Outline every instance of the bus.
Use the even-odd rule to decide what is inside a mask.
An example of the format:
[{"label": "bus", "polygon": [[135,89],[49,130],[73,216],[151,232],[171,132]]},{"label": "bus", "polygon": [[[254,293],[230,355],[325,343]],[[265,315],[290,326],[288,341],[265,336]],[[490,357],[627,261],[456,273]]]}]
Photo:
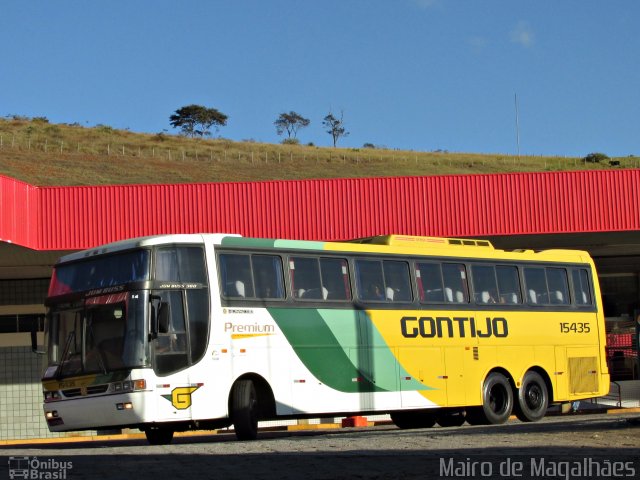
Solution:
[{"label": "bus", "polygon": [[118,242],[62,257],[55,265],[47,299],[46,337],[48,365],[42,379],[45,421],[52,432],[132,428],[143,430],[150,444],[168,444],[176,431],[233,427],[238,440],[256,439],[259,421],[385,414],[400,428],[414,428],[505,423],[513,413],[524,422],[540,421],[550,405],[606,395],[610,384],[605,355],[605,328],[598,280],[592,259],[585,251],[503,251],[484,240],[389,235],[339,242],[249,238],[228,234],[190,234],[147,237]]}]

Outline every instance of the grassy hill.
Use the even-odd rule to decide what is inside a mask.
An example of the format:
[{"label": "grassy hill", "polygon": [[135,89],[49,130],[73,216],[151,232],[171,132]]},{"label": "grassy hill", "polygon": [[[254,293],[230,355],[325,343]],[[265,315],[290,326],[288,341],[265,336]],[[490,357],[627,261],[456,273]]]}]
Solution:
[{"label": "grassy hill", "polygon": [[[587,163],[577,158],[553,157],[519,157],[502,155],[386,150],[366,148],[354,149],[239,142],[221,139],[194,139],[165,134],[142,134],[100,126],[89,128],[74,124],[50,124],[45,118],[0,118],[0,173],[35,185],[44,186],[250,181],[284,179],[370,177],[571,170],[612,168],[611,162]],[[612,161],[616,168],[637,168],[640,164],[640,157],[627,157]]]}]

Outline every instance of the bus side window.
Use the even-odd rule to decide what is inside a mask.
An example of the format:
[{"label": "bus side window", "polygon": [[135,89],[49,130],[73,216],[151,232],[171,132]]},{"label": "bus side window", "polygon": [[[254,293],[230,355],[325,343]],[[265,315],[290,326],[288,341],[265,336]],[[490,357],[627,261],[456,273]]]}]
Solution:
[{"label": "bus side window", "polygon": [[475,302],[481,304],[498,303],[497,286],[496,280],[495,267],[484,265],[472,265],[472,274],[474,294],[474,298]]},{"label": "bus side window", "polygon": [[290,257],[289,261],[290,279],[293,298],[307,300],[315,300],[322,299],[322,289],[320,277],[319,259],[310,257]]},{"label": "bus side window", "polygon": [[589,276],[587,270],[583,269],[576,269],[572,271],[573,287],[573,292],[576,305],[590,305],[592,304],[590,284],[589,283]]},{"label": "bus side window", "polygon": [[356,260],[355,264],[356,272],[356,285],[360,299],[367,301],[386,301],[386,294],[384,290],[384,280],[381,261],[373,260]]},{"label": "bus side window", "polygon": [[403,302],[412,301],[412,296],[409,272],[409,267],[407,263],[402,261],[394,261],[386,260],[383,262],[385,282],[385,295],[387,301]]},{"label": "bus side window", "polygon": [[[416,263],[416,281],[418,288],[419,297],[421,302],[430,303],[443,303],[444,301],[445,293],[443,287],[441,266],[439,264],[431,263]],[[453,299],[453,294],[450,295]]]},{"label": "bus side window", "polygon": [[445,295],[445,301],[451,303],[468,303],[469,301],[466,270],[464,264],[443,263],[442,267]]},{"label": "bus side window", "polygon": [[496,267],[496,272],[498,284],[499,302],[503,304],[520,304],[522,301],[518,271],[517,267],[513,266],[508,266],[500,265]]},{"label": "bus side window", "polygon": [[322,285],[322,296],[324,300],[340,300],[345,301],[351,299],[351,295],[348,268],[348,264],[345,259],[333,258],[320,258],[321,277]]},{"label": "bus side window", "polygon": [[528,303],[533,304],[547,304],[548,292],[544,267],[524,267],[524,274]]},{"label": "bus side window", "polygon": [[263,299],[279,299],[284,298],[283,278],[282,265],[280,257],[271,255],[252,255],[253,274],[255,283],[256,297]]},{"label": "bus side window", "polygon": [[549,289],[549,303],[558,305],[559,304],[565,305],[569,303],[567,272],[564,268],[551,268],[549,267],[545,269],[546,271],[547,281]]},{"label": "bus side window", "polygon": [[219,254],[221,285],[224,298],[254,298],[253,284],[251,272],[250,256],[241,254]]}]

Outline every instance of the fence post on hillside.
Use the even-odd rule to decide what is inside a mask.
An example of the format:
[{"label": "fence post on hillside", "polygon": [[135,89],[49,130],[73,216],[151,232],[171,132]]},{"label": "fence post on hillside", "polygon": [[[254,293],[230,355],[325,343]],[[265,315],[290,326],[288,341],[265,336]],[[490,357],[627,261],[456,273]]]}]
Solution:
[{"label": "fence post on hillside", "polygon": [[44,150],[45,153],[47,153],[47,145],[48,141],[49,140],[45,139]]},{"label": "fence post on hillside", "polygon": [[251,151],[251,162],[253,166],[254,163],[254,153],[255,152]]},{"label": "fence post on hillside", "polygon": [[110,153],[110,144],[107,144],[107,154],[109,157]]},{"label": "fence post on hillside", "polygon": [[61,141],[60,147],[60,151],[61,155],[63,153],[63,149],[64,143],[65,142]]},{"label": "fence post on hillside", "polygon": [[12,148],[14,148],[15,142],[15,134],[13,134],[12,137]]},{"label": "fence post on hillside", "polygon": [[0,148],[4,147],[3,146],[3,138],[0,134]]}]

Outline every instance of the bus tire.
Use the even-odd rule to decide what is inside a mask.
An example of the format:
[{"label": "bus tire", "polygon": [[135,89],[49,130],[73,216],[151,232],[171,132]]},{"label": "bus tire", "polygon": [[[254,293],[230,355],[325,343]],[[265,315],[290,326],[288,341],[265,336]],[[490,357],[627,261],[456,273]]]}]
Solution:
[{"label": "bus tire", "polygon": [[436,422],[442,427],[459,427],[465,423],[465,411],[454,411],[452,412],[448,411],[440,414],[436,416]]},{"label": "bus tire", "polygon": [[170,444],[173,438],[174,432],[173,430],[165,428],[149,428],[145,430],[145,434],[148,442],[151,445],[165,445]]},{"label": "bus tire", "polygon": [[546,383],[540,374],[534,371],[528,371],[523,378],[522,383],[517,392],[517,402],[515,412],[518,419],[524,422],[535,422],[540,420],[545,416],[549,402],[549,395]]},{"label": "bus tire", "polygon": [[403,411],[390,412],[391,419],[396,426],[401,429],[432,428],[435,424],[435,415],[429,411],[413,410],[407,410]]},{"label": "bus tire", "polygon": [[467,422],[474,425],[503,424],[508,420],[513,410],[514,402],[514,398],[513,391],[507,377],[500,373],[496,372],[491,372],[484,381],[482,392],[482,397],[483,403],[481,407],[470,407],[467,411]]},{"label": "bus tire", "polygon": [[234,426],[236,436],[238,440],[254,440],[257,438],[258,412],[258,400],[254,384],[251,380],[239,380],[234,386],[232,391],[231,406],[231,419]]}]

